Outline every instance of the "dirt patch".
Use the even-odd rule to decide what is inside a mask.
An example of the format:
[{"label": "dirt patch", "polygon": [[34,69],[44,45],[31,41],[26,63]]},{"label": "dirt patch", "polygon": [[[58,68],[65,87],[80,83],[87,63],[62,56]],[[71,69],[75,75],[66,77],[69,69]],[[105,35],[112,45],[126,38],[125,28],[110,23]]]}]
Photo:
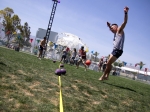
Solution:
[{"label": "dirt patch", "polygon": [[35,96],[31,93],[29,92],[31,91],[26,90],[21,88],[20,86],[16,85],[16,86],[19,90],[17,91],[20,91],[24,93],[25,95],[30,96]]},{"label": "dirt patch", "polygon": [[12,74],[8,74],[9,77],[11,77],[11,79],[18,79],[18,77]]},{"label": "dirt patch", "polygon": [[92,104],[97,105],[101,103],[98,101],[93,101]]},{"label": "dirt patch", "polygon": [[50,84],[54,86],[55,87],[59,87],[59,85],[51,82]]},{"label": "dirt patch", "polygon": [[20,106],[20,103],[16,103],[15,106],[17,108],[21,107]]},{"label": "dirt patch", "polygon": [[40,82],[37,81],[35,82],[30,86],[29,87],[30,89],[34,89],[33,88],[40,85]]},{"label": "dirt patch", "polygon": [[83,81],[79,80],[74,80],[75,83],[81,83]]},{"label": "dirt patch", "polygon": [[101,96],[105,99],[109,97],[107,95],[103,95]]},{"label": "dirt patch", "polygon": [[51,98],[50,101],[53,105],[58,106],[59,102],[57,98]]},{"label": "dirt patch", "polygon": [[72,85],[72,88],[77,91],[80,89],[75,85]]},{"label": "dirt patch", "polygon": [[82,93],[87,96],[90,97],[88,96],[92,96],[86,92],[88,91],[83,91]]},{"label": "dirt patch", "polygon": [[27,74],[22,70],[21,70],[16,71],[20,74],[25,75]]},{"label": "dirt patch", "polygon": [[128,101],[123,101],[122,103],[123,105],[130,106],[130,103],[133,101],[131,100],[126,100]]},{"label": "dirt patch", "polygon": [[113,108],[111,109],[117,109],[117,106],[109,105]]}]

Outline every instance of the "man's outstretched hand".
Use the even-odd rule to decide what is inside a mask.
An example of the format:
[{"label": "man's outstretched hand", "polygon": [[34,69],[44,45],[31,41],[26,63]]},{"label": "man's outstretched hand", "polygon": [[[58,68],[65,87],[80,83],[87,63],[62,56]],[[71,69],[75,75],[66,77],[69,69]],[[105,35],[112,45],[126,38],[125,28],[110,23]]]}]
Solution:
[{"label": "man's outstretched hand", "polygon": [[124,8],[124,12],[127,13],[128,13],[129,8],[127,6]]},{"label": "man's outstretched hand", "polygon": [[110,24],[111,23],[107,22],[107,25],[110,29]]}]

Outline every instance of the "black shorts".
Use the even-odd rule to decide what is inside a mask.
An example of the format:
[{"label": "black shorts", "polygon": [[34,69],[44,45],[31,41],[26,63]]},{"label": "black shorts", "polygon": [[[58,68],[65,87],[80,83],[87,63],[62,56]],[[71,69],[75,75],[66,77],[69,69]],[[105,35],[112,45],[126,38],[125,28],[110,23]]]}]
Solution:
[{"label": "black shorts", "polygon": [[39,50],[43,51],[43,48],[40,44],[39,49]]},{"label": "black shorts", "polygon": [[62,59],[66,60],[64,59],[66,59],[66,55],[62,55]]},{"label": "black shorts", "polygon": [[111,54],[117,58],[118,58],[122,55],[123,51],[118,49],[113,49],[112,53]]},{"label": "black shorts", "polygon": [[74,57],[70,58],[73,60],[76,58]]}]

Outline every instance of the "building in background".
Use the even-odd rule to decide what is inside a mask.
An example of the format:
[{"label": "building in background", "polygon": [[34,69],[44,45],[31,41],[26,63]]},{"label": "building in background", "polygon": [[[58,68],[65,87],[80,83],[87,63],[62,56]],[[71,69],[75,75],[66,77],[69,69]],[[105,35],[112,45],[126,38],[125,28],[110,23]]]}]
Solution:
[{"label": "building in background", "polygon": [[[46,36],[46,32],[47,30],[40,28],[38,28],[38,30],[36,34],[36,40],[39,39],[44,39],[42,38]],[[59,34],[56,32],[52,31],[50,32],[49,41],[50,41],[54,43],[56,43],[58,38],[57,35]]]}]

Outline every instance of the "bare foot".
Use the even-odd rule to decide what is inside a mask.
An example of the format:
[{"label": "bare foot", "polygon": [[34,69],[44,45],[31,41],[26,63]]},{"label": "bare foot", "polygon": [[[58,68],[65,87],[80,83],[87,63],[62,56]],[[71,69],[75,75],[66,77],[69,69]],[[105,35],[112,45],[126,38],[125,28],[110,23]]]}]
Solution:
[{"label": "bare foot", "polygon": [[104,80],[104,77],[100,77],[99,80],[102,81]]}]

